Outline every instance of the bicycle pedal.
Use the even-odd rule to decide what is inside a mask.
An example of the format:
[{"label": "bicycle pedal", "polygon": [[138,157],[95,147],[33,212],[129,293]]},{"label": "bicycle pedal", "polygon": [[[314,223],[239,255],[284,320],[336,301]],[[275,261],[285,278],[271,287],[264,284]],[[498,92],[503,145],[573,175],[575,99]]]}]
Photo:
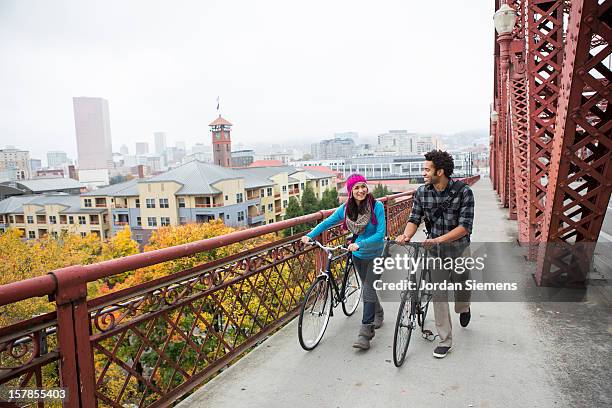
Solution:
[{"label": "bicycle pedal", "polygon": [[435,339],[435,336],[431,330],[425,329],[426,330],[422,330],[422,336],[425,340],[432,341]]}]

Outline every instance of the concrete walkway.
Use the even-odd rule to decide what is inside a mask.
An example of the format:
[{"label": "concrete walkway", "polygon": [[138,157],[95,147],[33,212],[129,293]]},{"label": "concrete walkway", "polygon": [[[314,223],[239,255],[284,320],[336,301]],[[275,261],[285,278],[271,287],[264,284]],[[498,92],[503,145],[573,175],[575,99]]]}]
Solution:
[{"label": "concrete walkway", "polygon": [[[544,334],[538,328],[541,322],[532,303],[473,303],[472,321],[468,328],[460,328],[456,314],[453,321],[453,350],[444,360],[433,359],[432,352],[435,344],[414,335],[403,367],[397,369],[392,362],[393,330],[398,303],[384,303],[387,319],[384,326],[378,331],[368,352],[355,351],[351,346],[360,325],[360,310],[350,319],[338,312],[331,320],[324,338],[315,351],[305,352],[299,346],[295,320],[181,403],[181,407],[398,407],[540,407],[593,406],[589,403],[577,405],[558,384],[564,384],[555,376],[565,367],[551,360],[551,350]],[[476,198],[476,215],[473,242],[507,242],[516,240],[516,222],[507,220],[507,211],[498,207],[498,201],[489,181],[486,177],[473,187]],[[609,346],[605,345],[598,350],[606,352],[601,358],[609,360]],[[428,326],[434,329],[433,312],[428,315]],[[608,368],[598,374],[610,377]],[[524,262],[518,257],[507,262]]]}]

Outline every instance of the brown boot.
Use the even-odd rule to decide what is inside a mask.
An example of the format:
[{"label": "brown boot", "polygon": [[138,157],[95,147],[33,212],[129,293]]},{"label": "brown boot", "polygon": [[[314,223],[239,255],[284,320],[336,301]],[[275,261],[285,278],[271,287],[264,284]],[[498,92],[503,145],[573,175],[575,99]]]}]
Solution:
[{"label": "brown boot", "polygon": [[353,345],[354,348],[358,348],[364,350],[368,350],[370,347],[370,340],[375,336],[374,325],[372,324],[362,324],[357,339]]},{"label": "brown boot", "polygon": [[375,308],[375,315],[373,323],[375,329],[379,329],[383,324],[384,316],[384,311],[380,303],[378,302],[377,301]]}]

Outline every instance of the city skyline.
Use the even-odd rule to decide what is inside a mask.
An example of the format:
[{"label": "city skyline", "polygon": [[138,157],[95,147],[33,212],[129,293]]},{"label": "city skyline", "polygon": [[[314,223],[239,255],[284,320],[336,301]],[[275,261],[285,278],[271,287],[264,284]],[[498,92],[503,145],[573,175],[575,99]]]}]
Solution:
[{"label": "city skyline", "polygon": [[[489,55],[493,55],[490,34],[492,5],[480,0],[457,7],[456,2],[442,2],[430,20],[421,17],[431,12],[425,4],[384,1],[375,7],[366,2],[311,2],[307,4],[287,4],[277,1],[251,2],[186,2],[178,4],[142,2],[105,2],[95,6],[75,1],[29,2],[6,0],[0,6],[0,50],[9,62],[0,66],[0,85],[8,97],[0,101],[0,131],[3,143],[31,149],[33,157],[42,157],[47,150],[64,150],[73,158],[76,152],[71,99],[80,96],[102,97],[110,102],[113,144],[118,146],[152,138],[153,131],[166,131],[169,144],[180,139],[191,145],[200,142],[208,143],[210,135],[207,125],[216,115],[216,99],[220,96],[221,113],[235,124],[234,141],[245,144],[254,139],[268,142],[307,141],[315,137],[332,137],[333,133],[354,130],[365,136],[397,128],[417,132],[452,133],[466,129],[487,129],[491,90]],[[478,60],[463,48],[467,41],[490,53]],[[453,28],[462,35],[448,35]]]}]

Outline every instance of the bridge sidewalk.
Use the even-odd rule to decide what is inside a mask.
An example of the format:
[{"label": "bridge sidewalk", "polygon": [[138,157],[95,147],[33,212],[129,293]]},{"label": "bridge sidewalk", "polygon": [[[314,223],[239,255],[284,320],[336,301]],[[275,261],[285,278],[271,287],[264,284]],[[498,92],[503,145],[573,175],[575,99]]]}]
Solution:
[{"label": "bridge sidewalk", "polygon": [[[533,311],[534,306],[523,303],[474,303],[472,309],[472,321],[468,328],[460,328],[456,314],[453,321],[454,348],[447,358],[438,361],[431,356],[434,344],[413,335],[405,365],[398,369],[392,363],[393,329],[397,303],[385,303],[386,324],[377,331],[370,350],[364,353],[351,348],[360,324],[360,310],[351,319],[337,313],[331,320],[324,338],[315,351],[305,352],[299,347],[295,320],[181,403],[181,407],[317,407],[489,407],[516,406],[533,407],[570,406],[552,377],[549,360],[545,356],[551,352],[537,327],[539,321]],[[473,187],[476,198],[476,215],[473,241],[512,241],[516,239],[516,222],[507,220],[507,211],[498,208],[498,201],[488,178],[484,178]],[[509,267],[523,260],[509,257]],[[428,327],[433,327],[433,312],[428,315]]]}]

